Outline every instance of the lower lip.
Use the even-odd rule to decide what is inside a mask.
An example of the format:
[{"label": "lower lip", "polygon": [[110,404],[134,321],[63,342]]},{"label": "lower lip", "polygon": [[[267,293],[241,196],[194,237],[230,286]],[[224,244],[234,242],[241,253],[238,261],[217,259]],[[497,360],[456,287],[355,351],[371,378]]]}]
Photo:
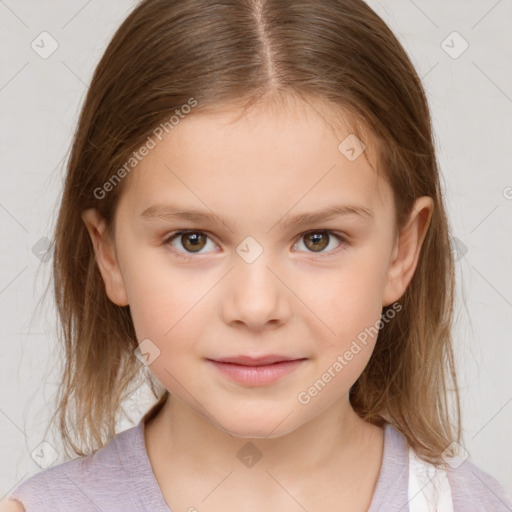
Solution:
[{"label": "lower lip", "polygon": [[300,360],[287,361],[261,366],[249,366],[230,363],[225,363],[209,360],[219,371],[231,379],[242,384],[253,386],[262,386],[274,382],[297,369],[300,364],[306,359],[298,359]]}]

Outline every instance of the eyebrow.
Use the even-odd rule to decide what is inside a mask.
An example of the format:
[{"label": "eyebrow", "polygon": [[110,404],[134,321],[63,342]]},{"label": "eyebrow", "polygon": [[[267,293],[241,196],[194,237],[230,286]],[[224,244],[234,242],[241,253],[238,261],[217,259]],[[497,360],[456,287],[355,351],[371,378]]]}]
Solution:
[{"label": "eyebrow", "polygon": [[[342,205],[334,204],[313,212],[306,212],[290,216],[286,214],[275,224],[280,223],[282,227],[294,227],[307,224],[312,224],[328,220],[337,216],[357,216],[366,219],[373,219],[373,212],[369,209],[362,205]],[[209,212],[191,209],[181,209],[168,205],[156,204],[145,209],[140,216],[145,219],[158,219],[168,221],[176,221],[180,220],[203,223],[210,225],[228,224],[223,219],[213,212]]]}]

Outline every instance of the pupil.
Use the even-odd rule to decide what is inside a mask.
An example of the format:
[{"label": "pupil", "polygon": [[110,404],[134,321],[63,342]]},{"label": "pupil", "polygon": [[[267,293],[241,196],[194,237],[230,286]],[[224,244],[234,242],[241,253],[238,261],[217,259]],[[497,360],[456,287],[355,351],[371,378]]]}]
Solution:
[{"label": "pupil", "polygon": [[[327,245],[326,240],[326,234],[324,233],[316,233],[309,235],[308,240],[310,240],[313,242],[313,246],[309,248],[315,250],[320,250],[324,249]],[[323,242],[322,240],[323,237]]]},{"label": "pupil", "polygon": [[200,249],[202,248],[201,244],[204,243],[204,236],[200,234],[194,233],[188,233],[183,235],[182,240],[183,246],[188,249]]}]

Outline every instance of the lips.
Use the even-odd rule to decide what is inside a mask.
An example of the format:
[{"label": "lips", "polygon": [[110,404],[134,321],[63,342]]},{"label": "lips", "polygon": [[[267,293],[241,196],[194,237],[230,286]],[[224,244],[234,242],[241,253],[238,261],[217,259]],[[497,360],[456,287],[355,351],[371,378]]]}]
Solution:
[{"label": "lips", "polygon": [[280,355],[268,355],[255,357],[243,355],[239,356],[222,358],[210,359],[216,362],[223,363],[230,363],[245,366],[264,366],[287,361],[292,361],[299,360],[305,358],[299,358]]},{"label": "lips", "polygon": [[294,358],[289,356],[277,355],[268,355],[255,357],[243,355],[241,356],[220,358],[216,359],[207,359],[208,363],[212,365],[220,375],[230,380],[246,386],[263,386],[268,385],[299,369],[307,358]]}]

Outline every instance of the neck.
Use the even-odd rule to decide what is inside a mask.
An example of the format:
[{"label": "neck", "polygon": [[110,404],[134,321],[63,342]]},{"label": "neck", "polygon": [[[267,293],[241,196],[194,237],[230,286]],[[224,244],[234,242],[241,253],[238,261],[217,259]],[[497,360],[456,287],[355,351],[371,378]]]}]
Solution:
[{"label": "neck", "polygon": [[354,464],[375,455],[376,442],[382,448],[382,429],[363,421],[351,408],[347,395],[316,417],[288,434],[275,438],[242,438],[231,435],[193,411],[171,395],[162,408],[154,418],[148,420],[145,426],[145,438],[151,463],[162,474],[171,475],[175,467],[188,468],[203,475],[226,474],[237,464],[254,464],[255,468],[265,471],[284,473],[291,476],[309,471],[335,471],[342,482],[353,474]]}]

